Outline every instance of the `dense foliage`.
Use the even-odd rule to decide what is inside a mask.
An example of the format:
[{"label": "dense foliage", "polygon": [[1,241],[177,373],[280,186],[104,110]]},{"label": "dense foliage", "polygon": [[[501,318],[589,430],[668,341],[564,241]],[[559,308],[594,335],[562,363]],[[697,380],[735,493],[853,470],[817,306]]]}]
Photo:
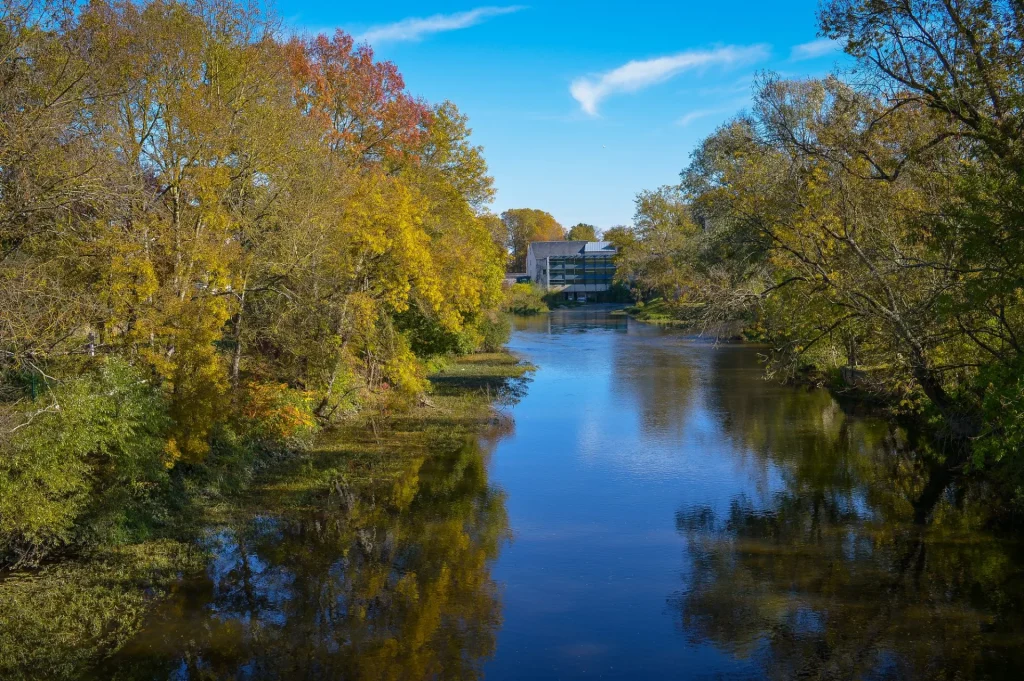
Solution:
[{"label": "dense foliage", "polygon": [[566,231],[551,214],[539,209],[522,208],[505,210],[500,217],[503,224],[506,245],[512,259],[511,266],[513,272],[525,272],[528,246],[533,241],[560,241],[566,239]]},{"label": "dense foliage", "polygon": [[493,191],[480,148],[470,144],[466,118],[450,103],[431,105],[408,94],[398,70],[343,33],[286,39],[262,11],[226,0],[108,1],[9,0],[0,14],[0,562],[29,562],[93,536],[116,537],[158,521],[166,506],[159,498],[196,468],[240,451],[276,453],[302,442],[320,423],[362,406],[406,400],[426,389],[424,357],[499,345],[508,324],[497,318],[505,256],[496,217],[485,212]]},{"label": "dense foliage", "polygon": [[528,283],[516,283],[510,287],[508,295],[507,310],[512,313],[522,315],[530,316],[539,314],[548,310],[548,306],[544,299],[545,291],[540,285]]},{"label": "dense foliage", "polygon": [[670,300],[678,316],[700,322],[728,319],[746,322],[748,334],[771,343],[771,370],[787,374],[812,368],[848,386],[883,396],[898,409],[927,416],[947,442],[972,445],[974,465],[999,467],[1010,494],[1021,498],[1020,468],[1024,321],[1024,238],[1024,146],[1024,13],[1016,2],[905,0],[833,0],[822,7],[822,32],[843,42],[858,66],[848,79],[784,80],[768,75],[757,85],[753,109],[722,126],[699,146],[679,185],[640,195],[632,244],[625,247],[619,271],[640,296]]},{"label": "dense foliage", "polygon": [[597,241],[597,227],[586,223],[579,223],[569,228],[566,238],[571,241]]}]

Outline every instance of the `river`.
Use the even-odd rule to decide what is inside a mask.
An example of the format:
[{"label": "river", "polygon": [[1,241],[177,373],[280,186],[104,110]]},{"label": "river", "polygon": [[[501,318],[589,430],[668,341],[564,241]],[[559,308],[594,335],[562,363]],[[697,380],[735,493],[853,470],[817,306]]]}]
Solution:
[{"label": "river", "polygon": [[595,306],[516,321],[511,350],[539,368],[504,407],[509,417],[478,439],[418,463],[416,484],[390,486],[359,507],[347,501],[344,521],[319,508],[258,513],[241,527],[212,527],[207,540],[213,556],[204,576],[182,587],[114,661],[111,677],[183,679],[564,679],[1020,679],[1024,667],[1024,557],[1019,544],[983,534],[984,491],[945,483],[906,433],[880,419],[849,413],[825,392],[764,381],[757,348],[711,342],[635,322]]}]

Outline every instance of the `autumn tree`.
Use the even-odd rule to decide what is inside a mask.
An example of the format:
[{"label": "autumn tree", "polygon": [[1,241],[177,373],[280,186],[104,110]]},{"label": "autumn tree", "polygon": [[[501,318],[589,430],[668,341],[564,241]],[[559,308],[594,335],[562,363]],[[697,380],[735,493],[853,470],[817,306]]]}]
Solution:
[{"label": "autumn tree", "polygon": [[336,152],[352,163],[379,163],[389,170],[392,164],[401,164],[415,159],[417,150],[424,140],[430,115],[430,106],[406,93],[403,77],[392,62],[375,60],[372,48],[366,44],[357,45],[351,36],[338,29],[332,36],[321,34],[307,40],[294,38],[285,45],[285,54],[296,82],[297,102],[301,110],[316,121],[325,132],[323,141],[331,151]]},{"label": "autumn tree", "polygon": [[693,253],[697,228],[681,190],[677,187],[666,186],[652,191],[644,191],[636,197],[633,229],[612,231],[611,238],[617,240],[620,251],[617,261],[617,278],[624,282],[631,282],[638,298],[664,297],[673,303],[678,302],[685,294],[690,275],[688,262]]},{"label": "autumn tree", "polygon": [[564,229],[551,214],[541,210],[524,208],[507,210],[501,214],[501,218],[505,225],[508,233],[508,249],[512,256],[512,262],[511,266],[513,271],[525,271],[528,244],[537,241],[560,241],[565,239],[566,233]]},{"label": "autumn tree", "polygon": [[[425,357],[494,345],[505,252],[487,208],[494,192],[481,149],[471,143],[467,120],[451,102],[433,106],[409,94],[396,67],[344,33],[283,41],[272,18],[257,7],[220,0],[97,1],[82,5],[15,0],[0,12],[0,362],[0,452],[9,466],[0,471],[0,488],[11,490],[10,509],[0,540],[0,562],[17,552],[35,559],[62,542],[72,544],[101,490],[134,483],[130,477],[114,478],[87,416],[77,418],[65,403],[76,390],[99,390],[112,360],[130,365],[120,374],[145,383],[147,391],[123,390],[142,409],[165,409],[156,431],[137,431],[143,452],[164,472],[199,466],[213,453],[286,447],[316,425],[359,408],[400,405],[425,389]],[[49,446],[41,431],[81,443],[73,477],[48,457],[21,454]],[[34,477],[58,510],[27,536],[33,509],[16,480]]]}]

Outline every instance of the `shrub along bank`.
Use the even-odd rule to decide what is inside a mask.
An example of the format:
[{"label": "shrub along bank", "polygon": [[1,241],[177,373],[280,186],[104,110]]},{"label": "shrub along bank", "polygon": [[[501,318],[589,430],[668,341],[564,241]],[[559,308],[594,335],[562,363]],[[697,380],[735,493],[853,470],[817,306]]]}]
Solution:
[{"label": "shrub along bank", "polygon": [[549,310],[549,305],[545,298],[545,292],[539,285],[527,283],[516,283],[509,288],[506,309],[510,313],[527,316],[533,316]]}]

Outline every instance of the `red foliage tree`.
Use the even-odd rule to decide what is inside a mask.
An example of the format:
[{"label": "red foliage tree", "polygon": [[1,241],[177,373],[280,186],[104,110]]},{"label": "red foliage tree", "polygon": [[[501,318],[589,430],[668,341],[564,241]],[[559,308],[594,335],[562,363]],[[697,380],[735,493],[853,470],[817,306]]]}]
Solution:
[{"label": "red foliage tree", "polygon": [[388,61],[375,61],[372,48],[365,44],[357,45],[351,36],[338,29],[332,38],[322,34],[308,40],[294,39],[286,46],[289,66],[296,81],[299,103],[305,113],[324,125],[326,143],[334,150],[360,163],[393,166],[416,161],[419,150],[426,140],[431,114],[428,104],[406,93],[404,80],[395,65]]}]

